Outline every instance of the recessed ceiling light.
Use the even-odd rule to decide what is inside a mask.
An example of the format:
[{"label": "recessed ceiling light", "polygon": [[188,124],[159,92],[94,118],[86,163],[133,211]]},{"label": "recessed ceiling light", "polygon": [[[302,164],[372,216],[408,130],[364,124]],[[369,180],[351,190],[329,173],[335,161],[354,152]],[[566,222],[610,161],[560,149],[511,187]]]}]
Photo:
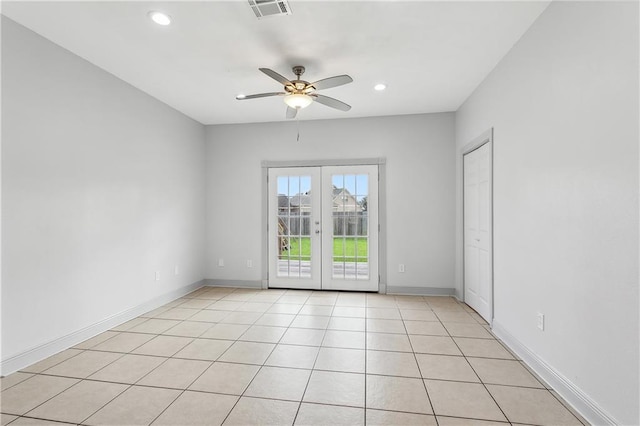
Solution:
[{"label": "recessed ceiling light", "polygon": [[236,99],[243,99],[247,96],[243,94],[238,94],[236,97]]},{"label": "recessed ceiling light", "polygon": [[152,11],[148,14],[151,20],[152,20],[159,25],[166,26],[171,24],[171,18],[167,14],[157,11]]},{"label": "recessed ceiling light", "polygon": [[379,83],[381,84],[377,84],[374,86],[374,90],[378,91],[382,91],[386,89],[387,86],[385,84]]}]

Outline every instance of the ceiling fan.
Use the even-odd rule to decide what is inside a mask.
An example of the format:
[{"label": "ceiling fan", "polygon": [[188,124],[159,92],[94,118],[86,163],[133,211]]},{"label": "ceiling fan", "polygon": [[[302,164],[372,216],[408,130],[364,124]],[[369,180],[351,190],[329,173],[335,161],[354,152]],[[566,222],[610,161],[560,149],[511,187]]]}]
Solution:
[{"label": "ceiling fan", "polygon": [[287,105],[286,118],[295,118],[298,110],[306,107],[315,101],[329,107],[344,111],[349,111],[351,106],[343,102],[333,98],[316,93],[316,91],[344,85],[352,82],[353,80],[349,75],[340,75],[320,80],[310,83],[300,79],[305,70],[304,66],[294,66],[292,70],[297,79],[291,80],[268,68],[259,68],[263,73],[284,85],[284,91],[249,95],[240,95],[235,98],[241,100],[275,96],[284,96],[284,101]]}]

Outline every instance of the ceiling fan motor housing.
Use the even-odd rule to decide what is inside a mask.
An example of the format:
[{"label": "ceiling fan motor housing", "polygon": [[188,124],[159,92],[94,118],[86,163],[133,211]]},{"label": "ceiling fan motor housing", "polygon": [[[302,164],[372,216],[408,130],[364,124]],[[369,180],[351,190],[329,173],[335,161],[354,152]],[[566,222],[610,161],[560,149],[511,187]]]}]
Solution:
[{"label": "ceiling fan motor housing", "polygon": [[286,85],[285,90],[289,93],[305,93],[305,94],[310,92],[315,89],[308,82],[300,79],[301,75],[305,73],[305,67],[301,66],[295,66],[291,68],[293,72],[297,78],[296,80],[291,80],[291,85]]},{"label": "ceiling fan motor housing", "polygon": [[292,69],[293,73],[298,77],[298,80],[303,73],[304,75],[305,69],[305,67],[303,66],[293,66]]}]

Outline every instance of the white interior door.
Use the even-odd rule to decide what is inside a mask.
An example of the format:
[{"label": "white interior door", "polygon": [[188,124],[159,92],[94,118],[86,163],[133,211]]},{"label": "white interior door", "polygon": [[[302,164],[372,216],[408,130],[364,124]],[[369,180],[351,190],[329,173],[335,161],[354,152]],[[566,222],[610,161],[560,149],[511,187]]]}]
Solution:
[{"label": "white interior door", "polygon": [[272,168],[268,171],[269,191],[269,287],[315,289],[378,291],[378,166],[336,166],[332,167]]},{"label": "white interior door", "polygon": [[486,320],[490,323],[492,322],[493,287],[492,248],[492,170],[491,141],[463,156],[464,169],[464,272],[465,302],[474,309]]}]

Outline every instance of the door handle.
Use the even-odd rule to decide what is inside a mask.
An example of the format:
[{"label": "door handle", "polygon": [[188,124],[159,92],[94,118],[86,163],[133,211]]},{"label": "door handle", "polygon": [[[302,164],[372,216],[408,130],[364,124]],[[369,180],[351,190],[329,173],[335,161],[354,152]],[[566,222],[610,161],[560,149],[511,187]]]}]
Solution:
[{"label": "door handle", "polygon": [[320,230],[315,230],[316,235],[317,234],[320,234]]}]

